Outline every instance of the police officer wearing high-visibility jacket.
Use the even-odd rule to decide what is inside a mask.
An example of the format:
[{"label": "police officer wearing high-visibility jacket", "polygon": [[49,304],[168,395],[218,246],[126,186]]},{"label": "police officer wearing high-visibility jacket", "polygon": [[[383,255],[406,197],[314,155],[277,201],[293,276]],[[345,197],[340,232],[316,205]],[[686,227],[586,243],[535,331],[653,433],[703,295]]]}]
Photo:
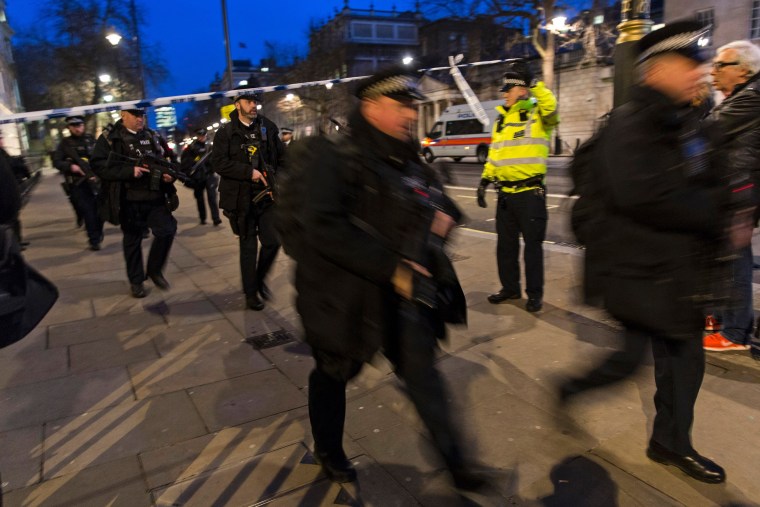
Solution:
[{"label": "police officer wearing high-visibility jacket", "polygon": [[544,273],[542,244],[545,238],[547,219],[545,196],[545,183],[546,167],[552,129],[559,123],[556,98],[543,82],[535,80],[526,62],[520,60],[512,63],[504,76],[504,84],[500,91],[504,93],[505,104],[496,108],[499,113],[494,125],[488,157],[477,192],[479,206],[486,208],[485,192],[488,185],[494,183],[499,193],[496,217],[497,239],[497,261],[501,290],[487,297],[490,303],[496,304],[521,297],[519,258],[519,238],[521,234],[524,242],[524,257],[528,302],[525,308],[531,313],[542,309]]}]

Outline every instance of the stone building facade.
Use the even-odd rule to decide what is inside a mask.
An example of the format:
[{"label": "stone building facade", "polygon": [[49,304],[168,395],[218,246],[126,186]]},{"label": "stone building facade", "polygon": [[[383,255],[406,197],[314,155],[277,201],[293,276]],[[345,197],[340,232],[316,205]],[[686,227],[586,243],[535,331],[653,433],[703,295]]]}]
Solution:
[{"label": "stone building facade", "polygon": [[760,44],[760,0],[666,0],[664,11],[665,23],[687,18],[695,18],[705,23],[710,23],[713,27],[707,50],[713,52],[721,46],[734,40],[747,39]]},{"label": "stone building facade", "polygon": [[[0,115],[14,114],[21,110],[21,105],[11,44],[11,38],[14,33],[6,18],[5,11],[5,0],[0,0]],[[11,155],[18,155],[29,146],[25,130],[17,124],[0,125],[0,133],[2,137],[3,146]]]}]

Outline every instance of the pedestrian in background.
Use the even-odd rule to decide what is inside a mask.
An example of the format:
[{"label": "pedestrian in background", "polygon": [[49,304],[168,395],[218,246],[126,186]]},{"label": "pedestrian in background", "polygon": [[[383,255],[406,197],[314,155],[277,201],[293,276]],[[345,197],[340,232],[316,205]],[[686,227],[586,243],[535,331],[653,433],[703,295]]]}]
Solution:
[{"label": "pedestrian in background", "polygon": [[205,225],[207,216],[205,202],[207,198],[212,221],[214,226],[221,224],[218,202],[218,193],[219,176],[212,170],[209,158],[210,150],[207,144],[207,130],[203,129],[195,130],[196,138],[181,154],[181,170],[191,178],[189,184],[193,190],[201,225]]},{"label": "pedestrian in background", "polygon": [[752,192],[746,181],[736,181],[710,158],[709,136],[700,130],[699,111],[691,106],[705,72],[699,42],[706,32],[698,22],[687,21],[670,24],[643,37],[638,44],[638,85],[631,90],[631,101],[614,110],[595,147],[592,174],[605,200],[586,244],[586,277],[598,286],[587,288],[587,293],[599,294],[607,311],[623,325],[623,348],[607,356],[597,367],[560,385],[560,399],[565,401],[583,391],[618,382],[630,376],[642,362],[649,342],[654,358],[655,393],[654,400],[656,413],[646,455],[655,462],[674,466],[701,482],[718,483],[725,481],[724,469],[695,450],[691,441],[694,407],[705,371],[705,356],[701,340],[705,305],[720,297],[721,280],[715,276],[731,249],[746,247],[752,230],[746,211]]},{"label": "pedestrian in background", "polygon": [[275,178],[284,151],[277,126],[269,119],[258,113],[257,107],[261,101],[254,91],[245,87],[239,87],[243,92],[234,98],[235,110],[230,113],[230,121],[220,128],[215,135],[211,159],[213,170],[221,176],[219,205],[230,222],[233,233],[239,237],[241,278],[248,308],[257,311],[264,310],[265,302],[272,297],[265,280],[281,245],[274,224],[274,204]]},{"label": "pedestrian in background", "polygon": [[[161,290],[167,290],[170,286],[163,273],[177,229],[177,222],[172,213],[177,204],[176,189],[173,184],[174,179],[168,174],[161,174],[159,179],[151,177],[151,170],[142,165],[138,165],[138,160],[145,156],[153,156],[161,160],[164,156],[157,134],[146,127],[145,111],[141,109],[125,109],[120,112],[121,119],[109,129],[105,129],[96,142],[91,163],[93,171],[100,177],[103,185],[101,210],[110,222],[121,226],[123,237],[123,248],[131,294],[135,298],[145,298],[144,280],[149,279]],[[154,235],[146,267],[143,263],[142,244],[144,232],[149,229]]]},{"label": "pedestrian in background", "polygon": [[496,215],[497,247],[496,256],[501,289],[487,298],[490,303],[497,304],[521,297],[521,275],[519,263],[520,235],[523,239],[526,289],[527,298],[526,311],[539,312],[543,306],[544,274],[543,243],[546,233],[547,220],[545,176],[552,129],[559,123],[556,98],[543,82],[536,80],[526,62],[518,61],[510,64],[500,91],[504,94],[505,104],[496,108],[499,114],[493,128],[492,139],[477,194],[478,206],[486,208],[485,192],[488,185],[493,183],[498,189],[498,201]]},{"label": "pedestrian in background", "polygon": [[101,243],[103,239],[103,228],[104,224],[98,213],[97,199],[100,188],[100,181],[90,167],[90,160],[95,143],[94,137],[85,132],[85,122],[83,116],[69,116],[66,120],[70,136],[62,138],[53,155],[53,165],[64,175],[65,186],[68,190],[70,200],[77,211],[77,216],[81,217],[85,226],[89,242],[90,249],[96,251],[101,249]]},{"label": "pedestrian in background", "polygon": [[281,136],[281,140],[283,144],[283,145],[287,147],[291,142],[293,139],[293,130],[290,128],[285,127],[280,130]]},{"label": "pedestrian in background", "polygon": [[[738,178],[748,177],[754,185],[755,205],[760,199],[760,49],[749,41],[735,41],[719,48],[714,58],[711,73],[715,87],[725,96],[725,100],[713,109],[706,121],[721,135],[717,144],[718,158],[729,166],[730,170],[737,173]],[[738,251],[731,278],[735,296],[718,317],[722,329],[704,337],[704,349],[715,352],[750,349],[754,319],[752,279],[753,275],[753,254],[751,243]],[[755,340],[753,344],[753,356],[760,359],[760,341]],[[757,207],[754,214],[755,224],[758,218]]]}]

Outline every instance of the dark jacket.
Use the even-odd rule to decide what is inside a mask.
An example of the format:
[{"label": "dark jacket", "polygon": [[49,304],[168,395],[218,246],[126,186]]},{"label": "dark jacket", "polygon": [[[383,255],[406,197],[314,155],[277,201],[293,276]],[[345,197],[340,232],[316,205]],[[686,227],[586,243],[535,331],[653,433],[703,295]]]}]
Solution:
[{"label": "dark jacket", "polygon": [[[285,150],[279,138],[279,131],[276,125],[266,117],[259,114],[249,129],[240,122],[237,110],[230,114],[230,121],[218,130],[215,136],[211,158],[212,169],[221,176],[219,205],[230,219],[233,229],[237,233],[246,230],[245,217],[254,197],[265,188],[262,182],[252,182],[252,176],[254,167],[262,172],[266,169],[270,172],[267,182],[272,185]],[[258,145],[256,153],[251,157],[246,147],[252,143]]]},{"label": "dark jacket", "polygon": [[12,223],[17,219],[21,206],[21,198],[17,182],[12,170],[5,157],[0,153],[0,224],[8,224]]},{"label": "dark jacket", "polygon": [[79,165],[86,174],[95,143],[95,139],[89,134],[84,134],[80,136],[70,136],[62,139],[58,145],[52,157],[54,167],[63,173],[67,182],[77,184],[81,183],[86,177],[71,173],[71,164]]},{"label": "dark jacket", "polygon": [[607,191],[605,232],[592,244],[587,245],[586,268],[599,276],[587,277],[602,285],[598,289],[609,312],[626,325],[674,338],[698,337],[703,324],[702,304],[716,297],[715,271],[721,257],[714,246],[727,244],[720,234],[724,231],[732,199],[750,199],[749,191],[733,194],[722,168],[712,160],[707,138],[697,130],[697,117],[686,109],[678,107],[662,94],[649,88],[635,87],[629,103],[613,111],[594,158],[593,172]]},{"label": "dark jacket", "polygon": [[166,196],[176,194],[176,190],[172,183],[166,183],[162,180],[157,191],[150,188],[150,178],[148,174],[136,179],[134,175],[135,159],[140,156],[129,146],[133,146],[128,140],[138,139],[143,141],[142,149],[158,157],[163,157],[163,151],[155,134],[150,129],[145,129],[136,135],[129,132],[120,119],[110,128],[105,129],[97,141],[90,161],[92,170],[102,181],[102,190],[99,196],[99,213],[104,220],[116,225],[120,224],[120,213],[122,200],[165,202]]},{"label": "dark jacket", "polygon": [[[441,189],[433,171],[421,162],[413,145],[400,142],[374,129],[356,112],[350,120],[351,134],[344,142],[352,144],[350,149],[335,150],[328,156],[295,162],[307,164],[302,171],[309,194],[301,209],[304,234],[304,250],[310,254],[300,257],[296,269],[297,308],[306,331],[306,340],[314,347],[362,361],[369,360],[387,338],[395,336],[399,301],[391,283],[393,273],[402,258],[412,259],[430,267],[425,258],[425,241],[431,217],[418,197]],[[451,267],[449,275],[456,277]],[[442,335],[442,325],[437,329]]]},{"label": "dark jacket", "polygon": [[[738,85],[731,95],[720,104],[714,108],[706,121],[714,126],[721,136],[717,141],[717,145],[720,157],[725,160],[729,168],[739,173],[749,175],[754,183],[755,206],[760,205],[760,74],[756,74],[745,83]],[[760,215],[758,207],[755,216],[756,220]]]}]

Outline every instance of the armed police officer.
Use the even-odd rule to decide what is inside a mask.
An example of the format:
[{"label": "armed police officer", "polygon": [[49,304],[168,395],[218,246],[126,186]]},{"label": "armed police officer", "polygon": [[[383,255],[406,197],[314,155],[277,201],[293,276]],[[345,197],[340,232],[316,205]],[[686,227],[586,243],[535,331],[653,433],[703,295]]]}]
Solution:
[{"label": "armed police officer", "polygon": [[[120,112],[121,119],[110,128],[105,129],[97,141],[92,158],[92,169],[103,181],[101,212],[108,221],[121,227],[123,234],[123,247],[131,293],[134,298],[146,297],[143,281],[149,278],[159,289],[166,290],[170,285],[162,274],[178,227],[172,213],[178,203],[172,175],[147,167],[149,159],[163,160],[164,154],[156,133],[146,127],[145,111],[141,109],[125,109]],[[144,269],[141,244],[144,232],[149,229],[154,236],[147,262]]]},{"label": "armed police officer", "polygon": [[219,214],[218,198],[217,194],[218,190],[219,178],[213,171],[210,164],[210,150],[207,144],[207,130],[199,129],[195,131],[196,137],[191,144],[186,147],[181,156],[181,167],[184,173],[188,175],[190,179],[188,185],[193,189],[199,214],[200,224],[206,224],[207,215],[205,202],[207,198],[211,217],[215,227],[222,223]]},{"label": "armed police officer", "polygon": [[[217,131],[211,156],[213,169],[221,176],[220,189],[220,206],[229,220],[233,232],[239,237],[241,277],[247,307],[257,312],[264,308],[264,301],[272,296],[264,280],[271,267],[280,247],[273,216],[275,176],[284,151],[277,126],[269,119],[259,114],[257,108],[261,98],[250,89],[241,87],[241,94],[234,98],[235,110],[230,113],[230,121]],[[258,247],[259,241],[261,245],[260,253]]]},{"label": "armed police officer", "polygon": [[[363,81],[355,92],[361,102],[349,118],[349,135],[339,137],[336,148],[317,155],[295,141],[288,149],[287,157],[307,165],[301,169],[309,196],[302,204],[303,238],[296,257],[297,306],[316,365],[309,378],[309,412],[317,459],[327,477],[336,482],[352,482],[357,476],[344,451],[342,441],[346,407],[346,384],[380,348],[391,362],[460,490],[480,489],[485,483],[472,473],[463,455],[464,444],[453,419],[444,382],[435,366],[437,339],[445,337],[445,322],[462,322],[467,308],[454,271],[443,249],[446,237],[461,215],[454,204],[445,196],[434,172],[421,161],[412,134],[417,115],[416,101],[424,99],[417,86],[417,78],[401,68],[389,68]],[[445,310],[437,299],[444,289],[458,295],[457,303]]]},{"label": "armed police officer", "polygon": [[65,185],[69,190],[69,196],[78,216],[82,217],[87,233],[90,249],[95,251],[100,250],[103,237],[103,222],[97,211],[97,198],[100,187],[99,180],[90,167],[90,159],[95,143],[94,137],[85,132],[85,124],[83,116],[71,116],[66,118],[70,135],[62,139],[53,155],[53,164],[64,175]]},{"label": "armed police officer", "polygon": [[545,179],[551,132],[559,122],[556,97],[542,82],[536,80],[525,61],[512,62],[504,77],[504,84],[500,91],[504,93],[505,104],[496,108],[499,113],[493,128],[492,140],[477,195],[479,206],[486,208],[485,192],[488,185],[493,183],[498,189],[498,201],[496,214],[498,274],[502,290],[488,297],[489,303],[496,304],[521,297],[519,257],[519,237],[523,236],[526,289],[528,300],[526,308],[529,312],[538,312],[542,307],[544,279],[543,246],[547,223],[547,214],[545,198]]}]

